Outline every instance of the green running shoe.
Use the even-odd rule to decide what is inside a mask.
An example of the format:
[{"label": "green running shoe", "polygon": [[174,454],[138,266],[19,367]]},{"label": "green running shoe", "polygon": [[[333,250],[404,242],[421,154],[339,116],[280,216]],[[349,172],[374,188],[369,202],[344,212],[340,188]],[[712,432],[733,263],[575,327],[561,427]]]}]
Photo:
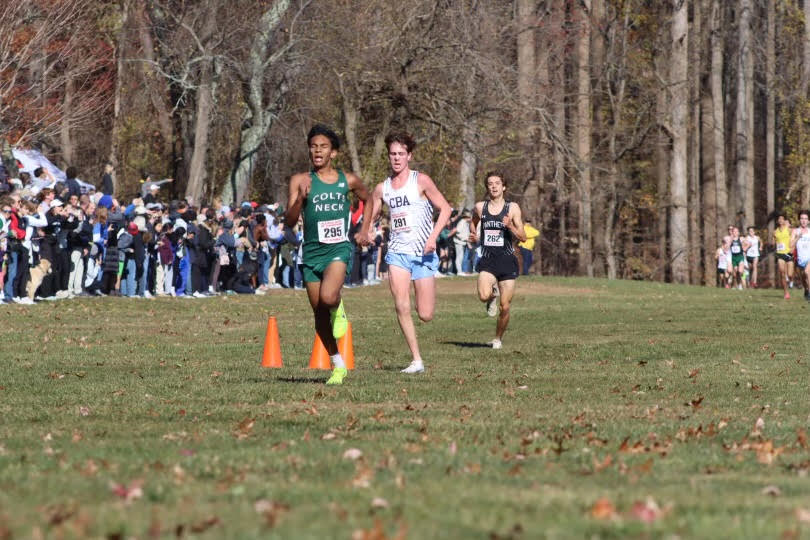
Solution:
[{"label": "green running shoe", "polygon": [[331,320],[333,335],[335,339],[340,339],[346,334],[348,327],[348,323],[342,299],[337,308],[331,311]]},{"label": "green running shoe", "polygon": [[344,379],[348,373],[347,368],[341,368],[337,367],[333,369],[331,377],[327,380],[326,385],[342,385]]}]

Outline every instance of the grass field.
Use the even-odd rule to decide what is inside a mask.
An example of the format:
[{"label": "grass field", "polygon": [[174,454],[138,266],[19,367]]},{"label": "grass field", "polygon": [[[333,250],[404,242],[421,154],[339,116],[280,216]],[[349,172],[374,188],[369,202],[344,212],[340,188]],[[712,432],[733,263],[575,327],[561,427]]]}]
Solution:
[{"label": "grass field", "polygon": [[[731,291],[650,283],[550,278],[520,279],[503,351],[484,348],[495,326],[475,297],[472,277],[439,280],[436,319],[417,326],[428,370],[422,377],[399,374],[409,360],[386,286],[346,290],[344,296],[353,331],[357,367],[341,388],[323,386],[329,372],[307,370],[314,330],[304,293],[280,289],[266,296],[183,300],[93,299],[1,307],[3,366],[0,391],[0,538],[399,538],[795,538],[810,535],[810,456],[806,432],[810,423],[808,309],[799,292],[788,302],[776,291]],[[261,369],[259,362],[268,315],[278,316],[284,368]]]}]

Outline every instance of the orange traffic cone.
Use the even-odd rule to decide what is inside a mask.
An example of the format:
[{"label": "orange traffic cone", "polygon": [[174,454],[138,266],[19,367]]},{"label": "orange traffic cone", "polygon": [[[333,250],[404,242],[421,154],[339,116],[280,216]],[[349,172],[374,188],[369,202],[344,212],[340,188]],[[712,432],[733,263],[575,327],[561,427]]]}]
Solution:
[{"label": "orange traffic cone", "polygon": [[[315,369],[330,370],[332,367],[329,355],[317,332],[316,332],[309,364],[309,369]],[[338,340],[338,350],[345,362],[347,369],[354,369],[354,361],[352,331],[351,323],[349,322],[346,334]]]},{"label": "orange traffic cone", "polygon": [[269,317],[266,331],[264,348],[261,363],[262,367],[282,368],[282,360],[279,337],[276,317]]},{"label": "orange traffic cone", "polygon": [[352,327],[351,322],[348,322],[348,326],[346,334],[338,341],[338,349],[346,365],[347,369],[354,369],[353,339],[352,338]]},{"label": "orange traffic cone", "polygon": [[331,368],[330,356],[316,331],[309,366],[310,369],[315,369],[330,370]]}]

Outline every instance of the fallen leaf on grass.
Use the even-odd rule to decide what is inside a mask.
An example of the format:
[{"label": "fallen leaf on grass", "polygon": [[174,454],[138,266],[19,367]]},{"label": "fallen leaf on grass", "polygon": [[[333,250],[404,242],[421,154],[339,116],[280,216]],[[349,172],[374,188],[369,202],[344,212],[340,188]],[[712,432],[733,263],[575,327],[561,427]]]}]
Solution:
[{"label": "fallen leaf on grass", "polygon": [[248,437],[249,437],[255,423],[255,419],[249,417],[245,417],[238,425],[236,429],[233,434],[239,441]]},{"label": "fallen leaf on grass", "polygon": [[617,517],[616,508],[610,500],[606,498],[600,498],[594,503],[589,512],[590,516],[596,519],[605,520],[610,520]]},{"label": "fallen leaf on grass", "polygon": [[770,496],[777,497],[781,495],[781,490],[778,486],[772,485],[768,485],[761,490],[761,494]]},{"label": "fallen leaf on grass", "polygon": [[110,488],[112,493],[122,499],[128,504],[137,499],[141,498],[143,494],[142,488],[143,480],[138,479],[131,481],[128,486],[121,483],[110,482]]},{"label": "fallen leaf on grass", "polygon": [[357,529],[352,534],[352,540],[405,540],[407,537],[407,527],[404,525],[400,525],[395,536],[389,537],[387,535],[380,520],[376,520],[373,528],[367,530],[363,529]]},{"label": "fallen leaf on grass", "polygon": [[352,486],[358,488],[369,488],[375,475],[375,470],[359,461],[356,463],[356,473],[351,482]]},{"label": "fallen leaf on grass", "polygon": [[379,497],[374,497],[371,502],[371,509],[386,509],[390,506],[387,500],[383,498]]},{"label": "fallen leaf on grass", "polygon": [[351,448],[346,450],[343,454],[343,459],[351,460],[353,461],[358,459],[363,456],[363,452],[356,448]]},{"label": "fallen leaf on grass", "polygon": [[631,517],[645,523],[653,523],[666,515],[671,510],[671,506],[663,509],[649,496],[644,502],[636,501],[631,508],[630,513]]},{"label": "fallen leaf on grass", "polygon": [[808,445],[807,434],[804,428],[798,428],[797,433],[797,442],[802,449],[807,449]]},{"label": "fallen leaf on grass", "polygon": [[336,434],[332,432],[328,432],[324,434],[323,434],[321,438],[323,440],[332,440],[336,438]]},{"label": "fallen leaf on grass", "polygon": [[592,458],[593,464],[593,473],[599,472],[610,466],[612,464],[613,460],[612,456],[608,454],[602,461],[597,460],[595,456]]},{"label": "fallen leaf on grass", "polygon": [[217,525],[221,522],[217,516],[213,516],[197,523],[191,524],[190,528],[193,533],[201,533]]},{"label": "fallen leaf on grass", "polygon": [[810,509],[801,508],[797,508],[795,512],[796,519],[800,522],[805,523],[810,523]]},{"label": "fallen leaf on grass", "polygon": [[688,378],[696,378],[697,376],[700,372],[700,368],[696,368],[692,370],[691,370],[688,375]]},{"label": "fallen leaf on grass", "polygon": [[277,501],[273,501],[265,499],[260,499],[254,503],[254,508],[256,512],[262,515],[265,519],[266,526],[270,528],[274,527],[279,521],[282,515],[288,511],[289,511],[289,505]]},{"label": "fallen leaf on grass", "polygon": [[80,406],[79,408],[79,412],[80,416],[85,417],[90,416],[91,412],[90,408],[86,406]]}]

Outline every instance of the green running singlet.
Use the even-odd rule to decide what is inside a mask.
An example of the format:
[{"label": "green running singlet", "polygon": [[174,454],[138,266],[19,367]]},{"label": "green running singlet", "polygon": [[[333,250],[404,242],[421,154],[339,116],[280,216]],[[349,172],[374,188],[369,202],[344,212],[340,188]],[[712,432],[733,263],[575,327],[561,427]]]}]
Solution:
[{"label": "green running singlet", "polygon": [[350,209],[347,196],[349,189],[347,180],[342,170],[338,170],[338,180],[330,184],[322,181],[314,171],[310,172],[311,186],[303,207],[304,237],[302,252],[304,271],[304,282],[320,281],[327,266],[333,262],[340,261],[346,263],[348,273],[352,256],[352,247],[348,237]]}]

